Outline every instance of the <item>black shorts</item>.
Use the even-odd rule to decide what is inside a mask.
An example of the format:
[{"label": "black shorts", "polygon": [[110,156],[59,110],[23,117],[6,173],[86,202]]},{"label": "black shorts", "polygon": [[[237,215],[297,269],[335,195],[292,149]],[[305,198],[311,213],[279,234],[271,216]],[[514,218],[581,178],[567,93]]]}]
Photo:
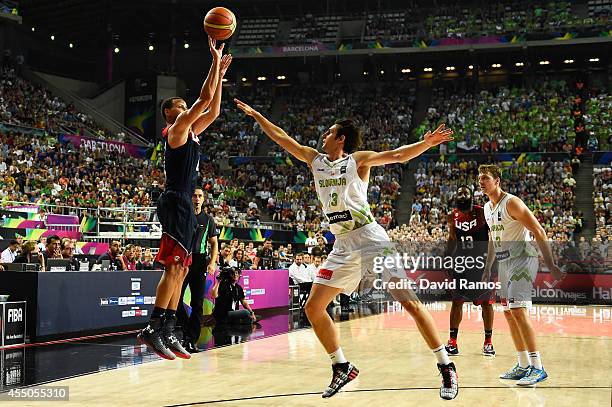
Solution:
[{"label": "black shorts", "polygon": [[162,226],[162,237],[159,251],[155,260],[164,265],[177,264],[181,264],[187,267],[191,262],[191,256],[196,236],[197,222],[192,201],[192,194],[186,192],[169,190],[162,193],[157,204],[157,212],[159,220]]}]

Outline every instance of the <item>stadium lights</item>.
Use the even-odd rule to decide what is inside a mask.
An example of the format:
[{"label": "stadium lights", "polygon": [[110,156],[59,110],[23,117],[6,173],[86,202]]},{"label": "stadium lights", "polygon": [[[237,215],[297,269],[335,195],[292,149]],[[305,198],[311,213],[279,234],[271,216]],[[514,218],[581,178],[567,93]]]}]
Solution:
[{"label": "stadium lights", "polygon": [[247,78],[246,77],[242,77],[241,81],[242,79],[242,82],[246,82],[247,80]]},{"label": "stadium lights", "polygon": [[598,58],[591,58],[590,57],[589,62],[599,62],[600,59]]},{"label": "stadium lights", "polygon": [[380,73],[382,75],[386,72],[383,70],[381,70]]},{"label": "stadium lights", "polygon": [[51,35],[50,38],[53,42],[55,40],[55,36],[53,35]]},{"label": "stadium lights", "polygon": [[74,44],[73,43],[69,43],[69,48],[73,48],[74,46]]},{"label": "stadium lights", "polygon": [[114,49],[114,53],[119,53],[120,52],[120,48],[119,47],[115,47]]},{"label": "stadium lights", "polygon": [[336,77],[341,77],[341,74],[340,73],[336,73]]},{"label": "stadium lights", "polygon": [[184,48],[187,49],[190,47],[189,43],[185,42],[184,44]]},{"label": "stadium lights", "polygon": [[154,47],[151,43],[148,47],[149,52],[150,51],[154,51],[155,48]]},{"label": "stadium lights", "polygon": [[282,75],[281,75],[277,76],[278,81],[279,80],[283,80],[286,79],[286,76]]},{"label": "stadium lights", "polygon": [[468,69],[472,70],[470,69],[474,69],[474,66],[473,65],[469,65],[468,68]]},{"label": "stadium lights", "polygon": [[223,82],[228,82],[228,79],[227,78],[223,78],[222,81]]},{"label": "stadium lights", "polygon": [[405,68],[400,71],[403,73],[409,73],[412,71],[408,68]]},{"label": "stadium lights", "polygon": [[446,69],[448,71],[454,71],[455,69],[455,67],[453,66],[447,66]]},{"label": "stadium lights", "polygon": [[367,76],[368,74],[367,70],[366,72],[365,70],[363,73],[364,76]]},{"label": "stadium lights", "polygon": [[574,63],[574,60],[572,59],[568,59],[564,60],[565,65],[566,64],[570,64]]},{"label": "stadium lights", "polygon": [[259,81],[263,81],[267,80],[267,77],[263,76],[261,76],[256,79]]},{"label": "stadium lights", "polygon": [[501,68],[501,64],[497,63],[495,63],[491,65],[493,69],[494,68]]},{"label": "stadium lights", "polygon": [[524,65],[524,63],[522,62],[519,62],[515,63],[515,66],[518,67],[523,67]]},{"label": "stadium lights", "polygon": [[37,31],[36,30],[35,27],[32,27],[31,30],[33,32]]},{"label": "stadium lights", "polygon": [[547,60],[543,60],[538,63],[541,65],[549,65],[550,63],[551,62]]},{"label": "stadium lights", "polygon": [[424,72],[432,72],[433,70],[434,69],[430,67],[426,67],[425,69],[424,67]]}]

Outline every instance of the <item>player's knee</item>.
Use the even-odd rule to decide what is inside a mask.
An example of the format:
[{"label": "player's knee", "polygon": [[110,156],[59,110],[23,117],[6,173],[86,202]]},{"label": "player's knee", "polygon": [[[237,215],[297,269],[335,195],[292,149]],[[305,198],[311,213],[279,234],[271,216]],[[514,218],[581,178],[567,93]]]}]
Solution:
[{"label": "player's knee", "polygon": [[514,317],[510,309],[506,310],[504,310],[504,316],[507,318],[505,319],[513,320],[514,318]]},{"label": "player's knee", "polygon": [[321,305],[318,301],[314,301],[309,298],[306,303],[304,307],[304,310],[309,320],[312,320],[312,318],[316,318],[321,312],[325,312],[325,309],[326,305]]}]

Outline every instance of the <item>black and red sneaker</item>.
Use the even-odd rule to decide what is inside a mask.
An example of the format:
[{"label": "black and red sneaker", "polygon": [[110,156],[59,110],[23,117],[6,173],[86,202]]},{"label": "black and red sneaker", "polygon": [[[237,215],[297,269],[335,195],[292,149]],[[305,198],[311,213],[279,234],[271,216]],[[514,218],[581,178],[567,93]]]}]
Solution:
[{"label": "black and red sneaker", "polygon": [[450,400],[454,399],[457,395],[459,390],[458,377],[454,363],[450,363],[445,365],[437,364],[437,366],[442,376],[442,384],[440,388],[440,397],[446,400]]},{"label": "black and red sneaker", "polygon": [[168,349],[175,355],[180,358],[185,359],[191,359],[191,353],[184,348],[174,333],[174,330],[176,322],[176,318],[170,318],[166,317],[164,320],[162,330],[162,336],[165,344]]},{"label": "black and red sneaker", "polygon": [[330,384],[325,390],[322,394],[322,398],[329,398],[336,394],[340,389],[348,383],[353,380],[357,377],[359,373],[358,369],[348,362],[343,363],[339,363],[332,365],[332,379]]},{"label": "black and red sneaker", "polygon": [[445,346],[445,348],[449,356],[456,356],[460,354],[459,351],[456,340],[454,340],[451,338]]},{"label": "black and red sneaker", "polygon": [[139,344],[144,344],[152,351],[162,358],[169,360],[174,360],[176,357],[174,353],[166,346],[162,333],[161,318],[152,318],[149,323],[137,336],[137,340]]}]

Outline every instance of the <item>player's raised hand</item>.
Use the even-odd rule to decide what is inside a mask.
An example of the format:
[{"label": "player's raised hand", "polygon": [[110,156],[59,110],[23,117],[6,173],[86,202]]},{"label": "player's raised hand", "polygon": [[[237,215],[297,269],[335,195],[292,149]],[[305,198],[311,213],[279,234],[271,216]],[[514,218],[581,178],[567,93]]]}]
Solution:
[{"label": "player's raised hand", "polygon": [[237,99],[233,99],[236,103],[238,108],[240,109],[246,114],[250,116],[252,116],[257,113],[257,111],[245,103]]},{"label": "player's raised hand", "polygon": [[223,53],[224,46],[225,44],[223,42],[219,48],[217,48],[217,41],[211,37],[209,35],[208,39],[209,47],[214,60],[219,61],[221,60]]},{"label": "player's raised hand", "polygon": [[232,61],[232,55],[230,54],[226,54],[221,58],[220,73],[221,78],[223,78]]},{"label": "player's raised hand", "polygon": [[431,147],[437,146],[442,143],[450,141],[454,139],[452,136],[453,130],[449,128],[446,128],[443,122],[433,133],[429,131],[425,134],[424,139],[425,143]]}]

